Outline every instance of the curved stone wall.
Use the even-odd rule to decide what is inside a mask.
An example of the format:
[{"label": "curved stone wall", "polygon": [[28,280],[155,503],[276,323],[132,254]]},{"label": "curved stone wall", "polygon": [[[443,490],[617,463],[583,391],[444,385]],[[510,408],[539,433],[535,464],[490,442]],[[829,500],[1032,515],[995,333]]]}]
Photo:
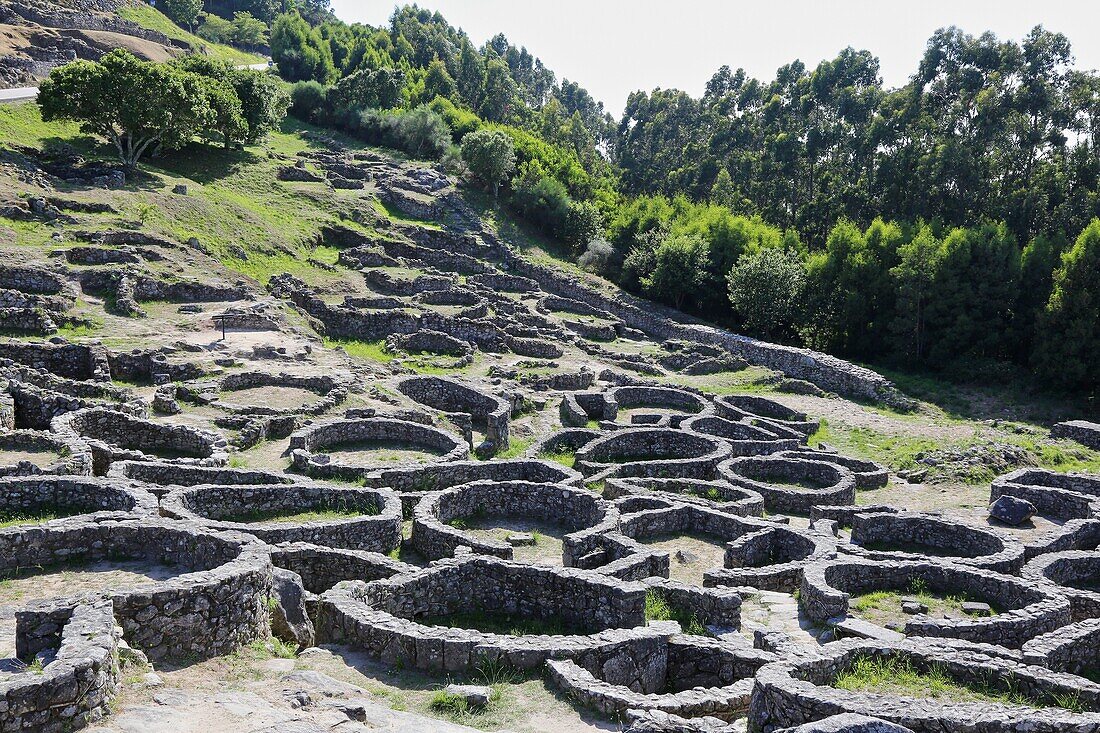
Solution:
[{"label": "curved stone wall", "polygon": [[776,660],[775,654],[696,636],[676,635],[666,638],[647,639],[644,643],[657,646],[656,655],[648,649],[637,655],[657,662],[642,668],[635,664],[586,668],[572,660],[552,660],[547,663],[547,672],[551,684],[575,700],[610,717],[620,717],[628,711],[659,711],[688,719],[706,716],[727,720],[743,716],[747,712],[757,668]]},{"label": "curved stone wall", "polygon": [[43,462],[21,459],[5,465],[0,464],[0,477],[47,474],[92,475],[92,454],[90,448],[85,441],[76,439],[70,435],[65,436],[49,434],[33,430],[16,430],[4,431],[0,428],[0,457],[5,451],[18,452],[48,453],[54,456],[45,466]]},{"label": "curved stone wall", "polygon": [[788,437],[784,438],[769,430],[746,422],[739,422],[715,415],[701,415],[688,418],[681,423],[681,428],[689,431],[721,438],[730,444],[733,457],[773,454],[798,449],[801,445],[800,440]]},{"label": "curved stone wall", "polygon": [[677,501],[696,504],[739,516],[762,516],[764,508],[764,498],[755,491],[726,482],[684,478],[641,478],[609,479],[605,482],[605,497],[614,498],[635,494],[655,493],[673,498]]},{"label": "curved stone wall", "polygon": [[227,461],[227,440],[216,433],[182,425],[174,425],[146,420],[105,408],[89,408],[63,415],[52,422],[51,430],[67,439],[71,436],[82,438],[90,445],[93,456],[93,470],[96,475],[104,475],[110,463],[119,460],[153,460],[211,466],[225,465]]},{"label": "curved stone wall", "polygon": [[[1079,678],[1028,666],[1000,656],[991,656],[981,646],[935,646],[912,640],[896,642],[845,641],[825,646],[820,655],[787,659],[760,668],[750,707],[750,722],[757,730],[770,730],[803,724],[838,713],[858,713],[897,723],[919,733],[1060,733],[1089,731],[1100,724],[1100,714],[1071,712],[1057,707],[1060,699],[1074,699],[1086,710],[1100,710],[1100,687]],[[839,689],[833,686],[838,676],[864,658],[879,659],[904,659],[917,670],[937,669],[959,683],[983,688],[992,685],[1005,693],[1013,692],[1031,701],[1031,706],[990,702],[954,702],[910,696]]]},{"label": "curved stone wall", "polygon": [[[9,676],[0,684],[0,702],[3,706],[0,722],[4,730],[53,732],[76,730],[95,722],[107,715],[120,684],[119,651],[120,635],[117,630],[110,600],[98,600],[82,603],[57,613],[51,621],[60,631],[56,644],[50,647],[54,658],[37,673],[29,671]],[[17,628],[17,635],[26,630]]]},{"label": "curved stone wall", "polygon": [[290,439],[292,469],[316,478],[336,478],[354,481],[379,468],[377,464],[358,465],[340,462],[323,452],[328,449],[361,443],[395,444],[408,445],[435,453],[434,462],[444,463],[466,459],[469,454],[469,445],[456,436],[434,427],[392,418],[373,417],[369,418],[335,420],[316,424],[295,432]]},{"label": "curved stone wall", "polygon": [[[16,527],[0,530],[0,574],[24,572],[28,568],[74,567],[90,562],[136,560],[177,567],[185,572],[172,578],[103,592],[113,601],[115,617],[129,643],[152,658],[204,658],[225,654],[269,633],[269,614],[267,604],[272,582],[270,557],[262,545],[247,536],[219,534],[190,523],[163,519],[109,520],[74,519],[27,528]],[[28,631],[19,637],[18,655],[24,659],[55,642],[57,626],[49,619],[60,608],[70,608],[79,602],[71,598],[40,603],[19,613],[19,621]]]},{"label": "curved stone wall", "polygon": [[770,424],[791,430],[804,436],[808,436],[817,431],[820,426],[820,421],[809,419],[806,414],[788,407],[778,402],[756,395],[744,394],[718,396],[714,402],[718,415],[733,420],[749,419],[755,421],[762,421],[765,428]]},{"label": "curved stone wall", "polygon": [[1030,501],[1036,508],[1039,514],[1060,519],[1100,518],[1100,475],[1061,473],[1035,468],[1023,468],[995,478],[991,485],[990,504],[1004,494]]},{"label": "curved stone wall", "polygon": [[802,585],[804,568],[811,564],[836,558],[836,543],[832,536],[819,531],[794,529],[782,526],[771,526],[748,533],[728,543],[725,550],[724,567],[709,570],[704,573],[704,586],[746,586],[768,591],[792,593]]},{"label": "curved stone wall", "polygon": [[1052,583],[1058,587],[1058,592],[1069,599],[1074,622],[1100,617],[1100,552],[1066,551],[1051,554],[1041,555],[1031,560],[1024,568],[1022,574],[1024,578],[1037,584]]},{"label": "curved stone wall", "polygon": [[918,579],[932,591],[943,593],[962,593],[979,598],[995,608],[993,615],[951,619],[919,615],[911,617],[903,629],[907,635],[953,638],[1017,648],[1030,639],[1069,623],[1071,618],[1069,601],[1050,586],[1036,586],[1019,578],[989,571],[941,562],[872,560],[840,557],[834,561],[810,564],[805,569],[799,600],[808,617],[819,622],[848,615],[850,596],[878,590],[894,590],[907,592]]},{"label": "curved stone wall", "polygon": [[727,443],[718,439],[669,428],[632,428],[615,431],[588,443],[576,452],[575,468],[587,476],[605,471],[609,476],[691,477],[708,479],[713,477],[715,466],[729,455],[730,449]]},{"label": "curved stone wall", "polygon": [[156,516],[159,512],[157,499],[135,482],[121,482],[101,478],[61,476],[0,477],[0,516],[9,522],[25,516],[30,523],[36,522],[35,517],[43,515],[56,515],[60,517],[72,517],[103,512],[115,514],[139,516]]},{"label": "curved stone wall", "polygon": [[[271,544],[286,542],[302,542],[331,547],[386,553],[398,547],[401,540],[402,509],[399,498],[391,489],[341,487],[300,483],[275,485],[205,485],[177,488],[162,499],[161,508],[166,516],[189,520],[215,529],[247,532]],[[264,514],[327,511],[346,513],[347,517],[299,522],[262,519]],[[248,514],[256,514],[256,521],[248,521]]]},{"label": "curved stone wall", "polygon": [[821,461],[766,456],[733,458],[720,464],[717,469],[719,477],[735,485],[740,485],[760,493],[764,498],[766,510],[773,512],[808,515],[814,505],[852,505],[855,500],[856,479],[853,473],[845,467]]},{"label": "curved stone wall", "polygon": [[481,392],[454,379],[431,376],[415,376],[401,380],[397,386],[399,391],[419,403],[447,413],[459,413],[468,414],[478,426],[483,427],[487,445],[481,450],[488,455],[507,448],[509,444],[509,425],[511,406],[507,401]]},{"label": "curved stone wall", "polygon": [[[619,648],[633,635],[658,632],[635,628],[644,625],[645,589],[641,585],[616,581],[598,574],[567,568],[523,565],[485,556],[470,556],[439,561],[428,568],[370,583],[344,582],[324,593],[319,609],[320,637],[325,643],[343,643],[381,659],[384,663],[435,672],[460,672],[473,669],[488,661],[519,670],[539,669],[548,658],[575,658],[594,655],[605,660],[617,657]],[[459,614],[490,611],[494,613],[572,626],[582,633],[570,635],[537,635],[515,636],[468,629],[441,627],[424,622]]]},{"label": "curved stone wall", "polygon": [[[513,547],[507,543],[477,537],[448,524],[457,519],[471,518],[508,517],[540,520],[560,525],[574,533],[587,529],[589,533],[612,530],[618,522],[618,513],[607,503],[586,490],[545,483],[477,481],[424,496],[414,510],[410,545],[424,557],[430,560],[453,556],[457,547],[467,547],[480,554],[491,555],[508,560],[513,558]],[[563,539],[563,565],[573,566],[573,550],[584,538],[567,535]]]},{"label": "curved stone wall", "polygon": [[850,542],[839,547],[843,552],[871,559],[917,560],[927,556],[943,558],[957,564],[1012,574],[1019,573],[1024,561],[1024,548],[1021,542],[1012,536],[932,515],[916,513],[858,513],[853,516]]}]

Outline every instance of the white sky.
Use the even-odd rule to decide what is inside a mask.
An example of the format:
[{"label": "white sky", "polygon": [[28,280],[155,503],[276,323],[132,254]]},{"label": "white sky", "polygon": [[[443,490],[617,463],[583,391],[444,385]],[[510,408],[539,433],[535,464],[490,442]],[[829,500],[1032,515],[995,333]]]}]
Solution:
[{"label": "white sky", "polygon": [[[1100,69],[1100,0],[764,0],[690,0],[419,0],[419,6],[438,11],[453,25],[464,29],[477,46],[502,31],[515,46],[525,46],[561,78],[578,82],[600,100],[617,119],[629,93],[635,89],[678,88],[700,97],[707,79],[723,64],[744,68],[751,76],[768,81],[780,65],[799,58],[810,68],[847,46],[869,50],[880,59],[882,77],[887,86],[900,86],[916,68],[927,40],[936,29],[953,24],[974,35],[991,30],[999,37],[1020,40],[1035,24],[1068,35],[1079,69]],[[333,9],[342,20],[379,25],[386,23],[396,3],[385,0],[332,0]]]}]

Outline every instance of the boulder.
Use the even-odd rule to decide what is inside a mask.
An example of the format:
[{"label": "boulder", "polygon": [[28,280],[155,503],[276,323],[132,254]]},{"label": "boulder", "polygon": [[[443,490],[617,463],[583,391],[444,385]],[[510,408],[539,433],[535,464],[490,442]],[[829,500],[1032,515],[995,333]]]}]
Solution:
[{"label": "boulder", "polygon": [[1007,495],[1002,495],[990,506],[989,516],[999,521],[1013,526],[1017,526],[1030,519],[1036,512],[1036,507],[1030,502],[1026,500]]},{"label": "boulder", "polygon": [[306,611],[305,592],[301,575],[281,568],[274,568],[273,597],[275,601],[272,622],[272,631],[276,637],[287,643],[297,643],[299,650],[315,645],[315,629]]},{"label": "boulder", "polygon": [[467,685],[449,684],[443,689],[444,693],[462,698],[466,703],[469,709],[476,709],[481,708],[489,704],[492,696],[492,690],[489,686]]}]

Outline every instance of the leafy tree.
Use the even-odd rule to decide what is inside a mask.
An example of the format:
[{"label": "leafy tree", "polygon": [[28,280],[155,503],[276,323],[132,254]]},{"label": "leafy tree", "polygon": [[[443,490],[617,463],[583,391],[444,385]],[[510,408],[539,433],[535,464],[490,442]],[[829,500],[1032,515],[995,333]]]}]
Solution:
[{"label": "leafy tree", "polygon": [[458,60],[457,74],[455,78],[457,89],[462,98],[469,107],[476,109],[480,105],[485,79],[485,69],[484,60],[474,47],[468,41],[463,45]]},{"label": "leafy tree", "polygon": [[942,244],[929,226],[922,226],[914,239],[898,248],[899,263],[890,271],[895,283],[897,298],[896,315],[890,326],[895,349],[898,353],[915,361],[923,360],[927,352],[927,310],[933,294],[933,286],[942,252]]},{"label": "leafy tree", "polygon": [[80,122],[82,132],[104,138],[115,146],[120,160],[129,168],[134,168],[145,153],[154,148],[174,149],[186,144],[198,132],[212,123],[214,116],[203,77],[169,65],[142,61],[126,50],[116,49],[106,54],[98,61],[79,61],[54,69],[40,87],[38,99],[44,121],[64,119]]},{"label": "leafy tree", "polygon": [[244,140],[251,143],[261,140],[277,128],[285,117],[290,103],[290,97],[284,85],[271,75],[264,71],[248,69],[237,69],[230,74],[229,81],[240,101],[246,127]]},{"label": "leafy tree", "polygon": [[400,116],[398,125],[406,150],[418,157],[426,156],[439,159],[447,150],[451,141],[450,131],[444,119],[425,105],[422,105]]},{"label": "leafy tree", "polygon": [[323,84],[329,84],[339,76],[334,64],[330,45],[296,12],[279,15],[276,19],[271,32],[271,46],[272,58],[278,66],[280,74],[289,81],[303,81],[314,80]]},{"label": "leafy tree", "polygon": [[492,122],[504,122],[508,120],[516,103],[518,89],[516,83],[513,79],[506,63],[499,59],[491,59],[486,65],[485,82],[479,111],[482,117]]},{"label": "leafy tree", "polygon": [[955,228],[944,240],[927,312],[929,362],[936,367],[965,361],[973,365],[1005,360],[1011,351],[1012,319],[1020,273],[1020,249],[1005,225],[986,224],[975,228]]},{"label": "leafy tree", "polygon": [[800,303],[805,284],[805,273],[800,256],[796,251],[776,247],[763,249],[742,256],[728,274],[728,294],[735,313],[749,332],[767,338],[787,336],[791,334],[801,319]]},{"label": "leafy tree", "polygon": [[203,0],[162,0],[160,6],[164,13],[178,25],[186,26],[190,29],[193,29],[194,24],[203,9]]},{"label": "leafy tree", "polygon": [[1054,275],[1053,292],[1039,320],[1036,366],[1041,377],[1049,383],[1067,388],[1084,390],[1094,398],[1100,391],[1100,219],[1094,219],[1083,231],[1071,249],[1063,255],[1061,265]]},{"label": "leafy tree", "polygon": [[241,101],[231,86],[223,80],[205,76],[202,80],[202,91],[211,110],[210,123],[208,127],[201,128],[198,132],[204,139],[211,140],[219,139],[226,150],[230,149],[233,144],[243,139],[247,135],[248,127],[243,115]]},{"label": "leafy tree", "polygon": [[428,67],[424,81],[424,99],[430,100],[440,97],[449,99],[455,97],[457,93],[457,86],[454,80],[448,72],[445,65],[437,57]]},{"label": "leafy tree", "polygon": [[349,109],[394,109],[402,103],[401,92],[404,85],[404,73],[399,69],[384,68],[373,71],[361,70],[343,78],[334,86],[330,94],[330,99],[335,105]]},{"label": "leafy tree", "polygon": [[495,198],[498,194],[499,186],[515,168],[516,158],[515,146],[511,137],[501,130],[480,129],[465,136],[461,143],[462,157],[471,172],[491,188]]},{"label": "leafy tree", "polygon": [[678,236],[665,239],[656,248],[653,254],[653,267],[651,272],[641,279],[642,291],[648,297],[668,303],[680,310],[688,297],[696,294],[705,277],[707,249],[705,244],[699,236]]},{"label": "leafy tree", "polygon": [[233,14],[232,25],[232,43],[248,48],[260,47],[268,42],[268,27],[266,23],[246,11],[239,11]]},{"label": "leafy tree", "polygon": [[236,69],[227,63],[196,55],[188,55],[170,62],[178,68],[216,80],[227,88],[237,98],[236,114],[240,116],[243,126],[235,122],[229,108],[233,104],[227,100],[220,103],[222,122],[217,131],[230,134],[225,141],[227,146],[232,142],[255,142],[263,138],[280,124],[285,116],[289,103],[289,96],[280,82],[265,71],[249,69]]},{"label": "leafy tree", "polygon": [[874,355],[888,335],[888,327],[894,312],[894,284],[889,270],[897,264],[897,249],[904,237],[899,226],[876,219],[864,233],[850,221],[840,221],[830,232],[824,251],[812,255],[807,263],[807,293],[808,309],[812,314],[806,325],[805,333],[814,346],[830,352],[867,358]]},{"label": "leafy tree", "polygon": [[1060,267],[1062,253],[1069,249],[1069,244],[1062,233],[1052,235],[1042,234],[1035,237],[1024,249],[1021,255],[1021,272],[1015,312],[1015,357],[1025,364],[1032,351],[1037,323],[1050,298],[1054,285],[1054,273]]},{"label": "leafy tree", "polygon": [[202,22],[196,31],[197,35],[202,38],[213,43],[226,44],[233,42],[235,31],[233,23],[212,13],[204,14]]}]

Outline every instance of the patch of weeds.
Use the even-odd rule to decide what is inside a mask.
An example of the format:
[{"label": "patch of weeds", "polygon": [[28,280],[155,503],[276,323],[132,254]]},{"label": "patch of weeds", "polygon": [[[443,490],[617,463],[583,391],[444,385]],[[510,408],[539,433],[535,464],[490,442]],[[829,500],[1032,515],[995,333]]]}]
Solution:
[{"label": "patch of weeds", "polygon": [[647,622],[658,621],[675,621],[679,623],[684,633],[692,635],[707,635],[707,631],[704,625],[696,615],[683,610],[674,608],[660,591],[652,589],[646,591],[645,602],[645,615]]},{"label": "patch of weeds", "polygon": [[464,717],[468,712],[468,704],[465,698],[459,695],[447,692],[443,690],[438,690],[433,696],[429,704],[429,708],[433,711],[439,713],[452,717]]},{"label": "patch of weeds", "polygon": [[1044,708],[1052,705],[1079,713],[1085,708],[1074,693],[1052,693],[1041,698],[1029,697],[1022,692],[1018,683],[1011,678],[981,683],[962,682],[950,676],[943,666],[935,663],[922,665],[907,657],[897,656],[883,657],[860,655],[853,659],[849,668],[838,675],[833,684],[836,688],[851,691],[865,691],[932,699],[947,702],[986,702]]},{"label": "patch of weeds", "polygon": [[394,354],[386,350],[385,342],[381,340],[370,341],[340,338],[338,339],[324,338],[324,347],[333,349],[341,348],[350,356],[382,363],[389,363],[395,358]]},{"label": "patch of weeds", "polygon": [[539,453],[537,457],[541,459],[547,460],[572,468],[576,460],[576,451],[567,449],[556,451],[544,451]]},{"label": "patch of weeds", "polygon": [[524,454],[534,441],[532,437],[525,439],[512,439],[507,449],[499,452],[493,457],[499,459],[509,459],[518,457]]}]

